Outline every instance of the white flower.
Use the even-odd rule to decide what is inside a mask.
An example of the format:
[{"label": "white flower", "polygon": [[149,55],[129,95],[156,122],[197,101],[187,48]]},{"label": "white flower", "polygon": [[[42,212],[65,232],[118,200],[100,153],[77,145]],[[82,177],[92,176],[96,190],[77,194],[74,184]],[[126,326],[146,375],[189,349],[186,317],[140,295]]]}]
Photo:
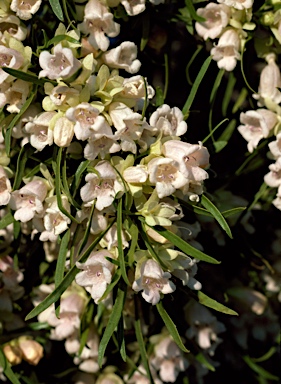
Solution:
[{"label": "white flower", "polygon": [[206,4],[206,7],[197,9],[197,14],[205,19],[205,21],[195,23],[195,28],[199,36],[203,37],[204,40],[207,40],[209,38],[213,39],[219,36],[223,30],[228,24],[230,16],[230,8],[222,4],[211,3]]},{"label": "white flower", "polygon": [[[53,242],[57,240],[57,236],[65,231],[68,227],[71,222],[70,218],[63,214],[60,210],[57,203],[57,196],[53,196],[46,199],[47,206],[43,220],[44,220],[44,225],[45,231],[42,232],[39,238],[41,241],[45,241],[49,240],[49,241]],[[62,195],[61,197],[63,206],[66,210],[66,211],[70,212],[70,205],[68,201],[66,196]]]},{"label": "white flower", "polygon": [[218,67],[224,69],[228,71],[232,71],[235,67],[238,59],[240,59],[240,55],[239,51],[240,45],[240,39],[238,34],[236,30],[232,29],[227,29],[221,36],[219,40],[217,45],[211,49],[211,53],[213,60],[218,61]]},{"label": "white flower", "polygon": [[30,88],[30,83],[27,82],[23,80],[17,79],[19,80],[14,81],[8,90],[6,95],[7,99],[6,103],[8,104],[7,109],[8,112],[12,113],[16,113],[20,112],[21,109],[27,98],[29,94]]},{"label": "white flower", "polygon": [[9,204],[11,208],[16,211],[14,215],[15,220],[18,220],[24,223],[32,219],[36,213],[40,215],[43,211],[43,202],[47,194],[47,185],[44,181],[40,180],[33,180],[27,184],[19,190],[12,192],[11,197]]},{"label": "white flower", "polygon": [[276,58],[275,54],[271,53],[266,56],[267,65],[263,69],[260,76],[260,81],[258,90],[258,94],[254,94],[253,97],[259,100],[258,106],[264,105],[267,99],[277,104],[281,103],[281,93],[279,89],[277,89],[281,87],[281,77],[279,68],[276,63]]},{"label": "white flower", "polygon": [[39,63],[42,69],[39,73],[39,77],[48,77],[49,79],[56,80],[60,78],[68,78],[74,74],[81,66],[80,61],[74,57],[72,50],[69,48],[65,48],[59,43],[54,47],[53,54],[47,51],[41,51],[39,58]]},{"label": "white flower", "polygon": [[27,34],[27,30],[26,26],[22,25],[19,18],[17,16],[8,14],[7,16],[3,17],[1,17],[0,22],[0,36],[6,31],[13,37],[18,40],[21,41],[25,40]]},{"label": "white flower", "polygon": [[86,184],[81,188],[80,192],[82,200],[87,204],[84,205],[92,205],[93,201],[96,199],[95,207],[100,211],[112,204],[118,192],[123,192],[124,188],[122,184],[117,180],[117,174],[114,169],[108,161],[100,161],[95,167],[96,173],[88,173],[85,178]]},{"label": "white flower", "polygon": [[74,124],[64,116],[62,116],[56,120],[53,133],[54,137],[54,143],[60,147],[68,147],[70,144],[73,138],[74,134]]},{"label": "white flower", "polygon": [[255,0],[218,0],[218,2],[234,8],[240,10],[252,8],[254,1]]},{"label": "white flower", "polygon": [[121,0],[120,2],[124,7],[128,15],[133,16],[137,15],[144,11],[146,7],[145,4],[145,0]]},{"label": "white flower", "polygon": [[110,67],[123,69],[129,73],[133,74],[139,71],[141,63],[137,58],[137,47],[135,43],[127,41],[123,41],[119,46],[108,51],[103,54],[102,58],[105,64],[106,64]]},{"label": "white flower", "polygon": [[279,132],[276,137],[276,140],[271,142],[268,144],[270,151],[275,158],[281,157],[281,132]]},{"label": "white flower", "polygon": [[22,54],[18,51],[17,50],[0,45],[0,84],[2,84],[9,76],[9,74],[3,71],[2,67],[12,68],[15,69],[19,69],[22,65],[24,63],[24,59]]},{"label": "white flower", "polygon": [[170,106],[166,104],[161,105],[163,106],[158,107],[156,111],[152,113],[149,122],[151,126],[157,128],[158,133],[162,132],[164,136],[180,136],[184,134],[187,130],[187,123],[183,119],[183,115],[180,109],[176,107],[170,108]]},{"label": "white flower", "polygon": [[169,158],[173,159],[178,162],[179,166],[179,170],[185,177],[191,181],[201,181],[208,178],[208,173],[203,169],[209,165],[209,154],[207,148],[203,147],[201,143],[197,144],[191,144],[183,142],[176,140],[169,140],[164,143],[162,149],[164,155]]},{"label": "white flower", "polygon": [[85,146],[84,153],[84,157],[89,160],[93,160],[98,156],[102,159],[104,159],[108,154],[109,153],[115,153],[121,150],[121,149],[120,145],[116,142],[118,138],[117,136],[112,133],[111,129],[110,128],[111,134],[107,134],[99,133],[94,134],[90,140],[88,140],[88,144]]},{"label": "white flower", "polygon": [[256,111],[249,111],[240,114],[240,120],[243,125],[241,125],[237,128],[240,133],[244,138],[244,139],[248,141],[247,147],[249,152],[253,152],[256,147],[261,139],[268,137],[270,130],[275,126],[277,122],[277,118],[276,114],[266,109],[259,109]]},{"label": "white flower", "polygon": [[25,20],[32,18],[33,14],[35,14],[38,10],[41,4],[42,0],[23,0],[25,1],[19,0],[12,0],[10,7],[12,11],[16,12],[16,14],[20,19]]},{"label": "white flower", "polygon": [[115,268],[113,263],[112,263],[105,258],[108,257],[113,258],[112,254],[108,250],[93,251],[85,263],[76,262],[76,267],[83,271],[77,274],[75,278],[77,284],[84,287],[90,293],[96,304],[98,304],[99,299],[102,297],[108,285],[111,282],[113,273]]},{"label": "white flower", "polygon": [[267,185],[271,187],[279,187],[281,184],[281,157],[279,157],[274,164],[270,164],[269,166],[270,172],[268,173],[264,176],[264,180]]},{"label": "white flower", "polygon": [[43,112],[34,118],[33,121],[27,122],[23,130],[30,135],[29,140],[31,145],[39,151],[41,151],[45,148],[48,144],[49,146],[53,144],[53,131],[49,127],[50,122],[56,113],[54,112]]},{"label": "white flower", "polygon": [[147,170],[149,175],[149,181],[156,186],[156,190],[159,198],[162,198],[170,195],[174,193],[177,189],[181,188],[188,183],[188,179],[179,171],[177,162],[174,159],[158,157],[153,159],[149,162],[147,166]]},{"label": "white flower", "polygon": [[80,104],[73,108],[69,108],[66,112],[65,116],[71,121],[75,123],[74,128],[74,132],[78,140],[85,140],[90,139],[95,131],[101,131],[106,134],[113,134],[109,126],[104,117],[99,115],[99,110],[94,107],[88,103],[84,102]]},{"label": "white flower", "polygon": [[113,14],[109,11],[107,7],[97,0],[89,0],[85,7],[85,14],[83,23],[78,25],[79,28],[84,34],[89,35],[88,42],[96,49],[100,49],[105,52],[109,46],[109,40],[107,36],[111,37],[115,37],[119,34],[120,30],[120,25],[114,22],[113,18]]},{"label": "white flower", "polygon": [[37,365],[43,356],[44,352],[44,350],[41,344],[40,344],[36,341],[29,338],[25,336],[21,336],[18,340],[18,346],[22,354],[22,356],[23,360],[27,361],[29,365]]},{"label": "white flower", "polygon": [[6,205],[9,203],[11,194],[11,190],[12,190],[10,182],[4,169],[0,164],[0,206],[5,205]]},{"label": "white flower", "polygon": [[175,291],[176,287],[173,282],[169,281],[171,274],[163,271],[157,262],[151,259],[148,259],[142,263],[140,270],[140,276],[133,282],[132,289],[137,292],[142,291],[142,296],[145,300],[153,305],[157,304],[160,299],[160,293],[166,294]]}]

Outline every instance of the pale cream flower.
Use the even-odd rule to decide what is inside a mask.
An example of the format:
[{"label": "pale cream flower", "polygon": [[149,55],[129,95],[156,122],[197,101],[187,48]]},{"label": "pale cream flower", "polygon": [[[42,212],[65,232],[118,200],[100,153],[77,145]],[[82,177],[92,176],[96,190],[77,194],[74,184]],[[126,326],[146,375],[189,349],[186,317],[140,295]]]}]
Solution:
[{"label": "pale cream flower", "polygon": [[100,49],[105,52],[109,46],[109,41],[108,37],[115,37],[119,34],[120,30],[120,25],[114,22],[113,15],[106,6],[97,0],[91,0],[86,4],[84,14],[85,14],[83,23],[78,25],[79,29],[86,35],[89,35],[88,42],[96,49]]},{"label": "pale cream flower", "polygon": [[56,80],[60,78],[68,78],[74,74],[81,66],[81,64],[79,60],[74,57],[73,51],[69,48],[63,47],[60,43],[55,46],[53,50],[53,54],[47,51],[41,51],[39,58],[39,63],[42,69],[39,73],[38,78],[47,77],[52,80]]},{"label": "pale cream flower", "polygon": [[270,151],[274,157],[275,158],[281,157],[281,132],[279,132],[276,137],[276,140],[273,141],[268,144]]},{"label": "pale cream flower", "polygon": [[39,151],[41,151],[48,145],[53,145],[53,130],[49,129],[49,125],[51,120],[56,114],[55,112],[43,112],[30,121],[25,124],[24,130],[29,136],[29,140],[31,145]]},{"label": "pale cream flower", "polygon": [[74,126],[73,122],[72,122],[64,116],[58,118],[55,123],[53,132],[54,138],[54,142],[57,146],[62,147],[68,147],[70,144],[73,138],[74,134]]},{"label": "pale cream flower", "polygon": [[44,351],[44,350],[41,344],[34,340],[25,336],[21,336],[18,340],[18,345],[22,353],[22,358],[27,362],[32,365],[36,366],[43,357]]},{"label": "pale cream flower", "polygon": [[[5,67],[9,68],[18,69],[21,67],[24,62],[24,58],[22,54],[18,51],[14,49],[3,46],[5,45],[0,45],[0,67]],[[0,84],[1,84],[9,77],[8,73],[4,72],[2,68],[0,68]]]},{"label": "pale cream flower", "polygon": [[238,33],[235,29],[228,29],[223,33],[219,39],[218,44],[211,49],[211,55],[213,59],[218,62],[218,67],[224,69],[228,71],[232,71],[236,66],[237,62],[240,58],[240,52],[239,54],[240,46],[240,39]]},{"label": "pale cream flower", "polygon": [[218,0],[218,2],[234,8],[240,10],[248,9],[252,8],[254,1],[255,0]]},{"label": "pale cream flower", "polygon": [[281,184],[281,157],[278,157],[275,163],[269,165],[270,172],[268,173],[264,176],[264,180],[267,185],[271,187],[279,187]]},{"label": "pale cream flower", "polygon": [[11,184],[3,166],[0,165],[0,206],[8,204],[10,200],[11,194],[12,189]]},{"label": "pale cream flower", "polygon": [[111,128],[110,129],[111,134],[100,133],[96,133],[92,135],[91,139],[89,139],[87,144],[84,149],[84,157],[89,160],[95,160],[98,156],[103,159],[110,153],[115,153],[121,150],[121,146],[117,143],[118,137],[117,135],[113,135]]},{"label": "pale cream flower", "polygon": [[[278,188],[277,195],[276,193],[276,197],[272,202],[272,203],[277,209],[281,210],[281,183]],[[281,292],[280,294],[279,297],[280,295],[279,301],[281,301]]]},{"label": "pale cream flower", "polygon": [[198,8],[196,12],[199,16],[204,18],[205,21],[195,23],[195,28],[199,36],[203,37],[204,40],[207,40],[209,38],[213,39],[219,37],[223,30],[228,24],[231,12],[230,8],[223,4],[218,4],[210,2],[203,8]]},{"label": "pale cream flower", "polygon": [[171,293],[176,290],[176,286],[169,279],[172,275],[168,272],[164,272],[161,268],[157,262],[152,259],[149,259],[142,262],[140,269],[140,276],[136,276],[132,286],[132,289],[137,292],[142,291],[142,296],[145,300],[153,305],[157,304],[160,300],[160,293],[166,294]]},{"label": "pale cream flower", "polygon": [[249,152],[253,152],[256,147],[261,139],[268,137],[270,131],[276,124],[278,120],[276,114],[266,109],[259,109],[256,111],[251,110],[244,113],[242,112],[240,115],[240,120],[243,125],[241,125],[237,128],[240,133],[244,139],[248,141],[247,147]]},{"label": "pale cream flower", "polygon": [[37,12],[42,2],[42,0],[23,0],[25,1],[19,0],[12,0],[10,7],[12,11],[16,12],[16,14],[20,19],[25,20],[31,19],[33,15]]},{"label": "pale cream flower", "polygon": [[108,261],[106,257],[113,258],[113,255],[109,251],[105,250],[98,251],[93,251],[85,263],[76,262],[77,268],[83,270],[77,274],[75,278],[77,284],[83,287],[90,293],[96,304],[98,304],[98,302],[103,295],[107,287],[110,283],[112,279],[113,273],[115,269],[114,264]]},{"label": "pale cream flower", "polygon": [[102,59],[105,64],[112,68],[124,69],[127,72],[133,74],[139,71],[141,63],[137,58],[137,47],[135,43],[127,41],[123,41],[119,46],[108,51],[103,54]]},{"label": "pale cream flower", "polygon": [[0,37],[5,31],[7,32],[13,37],[18,40],[21,41],[25,40],[27,33],[27,27],[22,24],[21,24],[20,20],[17,16],[8,14],[7,16],[3,17],[0,18]]},{"label": "pale cream flower", "polygon": [[146,6],[145,5],[145,0],[121,0],[120,2],[124,7],[126,11],[129,16],[133,16],[137,15],[141,13],[145,10]]},{"label": "pale cream flower", "polygon": [[183,119],[183,115],[180,109],[177,107],[170,108],[170,105],[164,104],[157,108],[152,114],[150,118],[149,123],[151,126],[156,128],[157,133],[161,133],[165,136],[180,136],[187,132],[187,123]]}]

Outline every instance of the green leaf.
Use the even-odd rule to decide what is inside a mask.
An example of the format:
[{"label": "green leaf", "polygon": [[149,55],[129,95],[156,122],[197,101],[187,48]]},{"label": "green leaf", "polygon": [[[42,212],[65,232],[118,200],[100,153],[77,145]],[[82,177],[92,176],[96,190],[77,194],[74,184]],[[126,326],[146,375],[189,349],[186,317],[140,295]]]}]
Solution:
[{"label": "green leaf", "polygon": [[120,353],[121,356],[124,362],[126,362],[127,358],[126,353],[125,343],[124,334],[124,327],[123,310],[122,313],[118,323],[117,330],[117,340]]},{"label": "green leaf", "polygon": [[90,301],[87,306],[83,314],[83,316],[81,320],[81,330],[83,330],[80,335],[80,345],[78,355],[80,356],[84,347],[86,345],[90,328],[91,325],[93,321],[94,305],[93,301]]},{"label": "green leaf", "polygon": [[146,371],[147,375],[148,378],[151,384],[154,384],[154,382],[150,369],[147,357],[147,354],[144,341],[142,332],[141,327],[141,323],[139,319],[135,321],[135,331],[136,337],[138,344],[138,346],[140,353],[143,365]]},{"label": "green leaf", "polygon": [[142,35],[140,45],[140,51],[143,51],[147,43],[149,38],[150,26],[150,18],[148,13],[146,13],[142,15]]},{"label": "green leaf", "polygon": [[199,362],[208,369],[213,372],[216,370],[214,366],[210,364],[210,363],[203,354],[201,351],[200,353],[198,353],[195,357],[198,362]]},{"label": "green leaf", "polygon": [[53,84],[57,84],[57,83],[49,79],[41,78],[40,80],[35,74],[28,72],[30,73],[28,73],[18,70],[11,68],[9,68],[5,67],[7,68],[2,68],[5,72],[12,76],[16,77],[18,79],[25,80],[23,81],[29,82],[33,84],[40,85],[44,85],[44,83],[49,82]]},{"label": "green leaf", "polygon": [[224,141],[228,142],[232,135],[235,129],[237,124],[236,119],[232,119],[228,124],[227,126],[221,135],[218,139],[217,141]]},{"label": "green leaf", "polygon": [[118,324],[122,314],[124,304],[125,296],[125,291],[124,291],[119,288],[118,287],[117,295],[106,327],[99,345],[98,356],[98,363],[100,367],[102,367],[105,351],[114,331]]},{"label": "green leaf", "polygon": [[81,45],[80,41],[79,41],[68,35],[56,35],[56,36],[52,38],[52,39],[48,41],[47,47],[51,46],[53,44],[57,44],[62,41],[67,41],[71,43],[78,44],[79,46]]},{"label": "green leaf", "polygon": [[17,165],[13,187],[13,191],[19,189],[20,185],[21,185],[24,174],[25,168],[26,163],[30,156],[35,152],[35,148],[32,147],[28,145],[22,147],[18,156],[17,161]]},{"label": "green leaf", "polygon": [[195,8],[194,8],[192,0],[185,0],[185,2],[187,9],[188,9],[191,16],[195,21],[202,22],[206,21],[206,19],[202,17],[197,14]]},{"label": "green leaf", "polygon": [[183,352],[189,352],[184,345],[179,334],[176,326],[164,308],[161,301],[160,302],[156,304],[157,309],[166,327],[170,334],[173,338],[175,342],[178,346]]},{"label": "green leaf", "polygon": [[0,230],[1,230],[5,228],[9,225],[15,222],[14,217],[12,213],[10,212],[6,214],[0,221]]},{"label": "green leaf", "polygon": [[210,55],[205,61],[202,66],[195,80],[189,95],[184,106],[182,110],[183,116],[188,115],[190,108],[195,97],[200,84],[212,60],[212,58]]},{"label": "green leaf", "polygon": [[227,145],[227,141],[216,141],[215,143],[214,141],[215,152],[218,153]]},{"label": "green leaf", "polygon": [[244,102],[248,94],[248,92],[246,88],[242,88],[242,89],[238,97],[237,99],[236,97],[236,101],[233,107],[232,112],[234,115],[237,112]]},{"label": "green leaf", "polygon": [[162,88],[160,86],[156,86],[155,93],[155,106],[157,107],[163,104],[164,102],[164,94]]},{"label": "green leaf", "polygon": [[256,373],[265,379],[276,381],[279,381],[280,378],[272,374],[261,367],[257,364],[253,362],[251,358],[248,356],[243,356],[243,358],[247,365]]},{"label": "green leaf", "polygon": [[221,68],[218,73],[213,86],[210,97],[210,102],[211,104],[216,95],[218,89],[221,83],[221,81],[224,75],[225,71],[223,68]]},{"label": "green leaf", "polygon": [[224,96],[222,100],[222,115],[225,116],[226,116],[228,106],[233,96],[233,90],[236,82],[236,78],[232,72],[229,73],[228,81],[226,89]]},{"label": "green leaf", "polygon": [[231,309],[227,307],[213,299],[209,297],[201,291],[198,291],[198,295],[199,303],[200,303],[205,306],[213,309],[219,312],[221,312],[230,315],[238,315],[238,313]]},{"label": "green leaf", "polygon": [[229,226],[222,214],[212,202],[204,195],[202,195],[201,198],[201,204],[210,212],[230,238],[233,239],[232,234]]},{"label": "green leaf", "polygon": [[132,266],[134,262],[134,256],[135,250],[138,244],[138,237],[139,231],[137,225],[135,225],[132,221],[129,229],[129,233],[131,237],[131,241],[129,250],[127,254],[129,266]]},{"label": "green leaf", "polygon": [[[65,276],[59,285],[55,288],[53,292],[51,293],[37,306],[26,316],[25,320],[28,320],[36,316],[42,312],[59,299],[63,292],[67,289],[74,279],[79,270],[75,264]],[[92,251],[111,227],[115,221],[112,221],[108,226],[105,231],[99,234],[93,242],[88,248],[81,256],[78,261],[84,263],[87,258]]]},{"label": "green leaf", "polygon": [[190,245],[190,244],[186,242],[181,238],[170,231],[162,227],[158,226],[154,226],[153,229],[173,244],[183,252],[190,256],[191,256],[199,260],[214,264],[219,264],[221,263],[217,260],[195,248]]},{"label": "green leaf", "polygon": [[86,170],[91,161],[87,160],[80,163],[75,173],[73,181],[71,185],[70,192],[72,196],[75,196],[79,187],[81,179],[83,174]]},{"label": "green leaf", "polygon": [[49,0],[49,2],[54,13],[59,20],[63,22],[64,20],[64,18],[62,8],[59,0]]},{"label": "green leaf", "polygon": [[70,238],[70,229],[68,229],[65,233],[61,241],[58,257],[56,265],[55,276],[54,278],[55,282],[55,287],[56,287],[60,284],[63,279],[65,270],[65,263],[68,250],[68,245]]},{"label": "green leaf", "polygon": [[10,123],[5,133],[5,148],[7,156],[11,155],[10,154],[11,138],[12,130],[14,127],[31,104],[33,100],[37,93],[37,86],[35,86],[34,90],[31,92],[29,97],[25,102],[21,108],[19,113],[16,114]]},{"label": "green leaf", "polygon": [[225,217],[227,217],[240,213],[246,209],[246,207],[238,207],[228,210],[222,212],[222,215]]},{"label": "green leaf", "polygon": [[20,382],[12,370],[9,363],[7,361],[2,349],[0,349],[0,365],[3,369],[3,372],[4,374],[12,384],[21,384]]},{"label": "green leaf", "polygon": [[118,251],[118,260],[120,263],[120,267],[122,276],[124,280],[128,286],[131,286],[126,273],[125,261],[124,256],[123,246],[122,237],[122,226],[123,221],[122,216],[122,198],[120,198],[118,203],[117,212],[117,231]]}]

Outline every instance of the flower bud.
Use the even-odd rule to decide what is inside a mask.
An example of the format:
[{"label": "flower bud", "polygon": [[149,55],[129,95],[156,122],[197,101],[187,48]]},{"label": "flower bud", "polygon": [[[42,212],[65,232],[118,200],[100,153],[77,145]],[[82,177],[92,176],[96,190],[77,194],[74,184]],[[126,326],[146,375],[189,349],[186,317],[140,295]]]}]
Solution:
[{"label": "flower bud", "polygon": [[30,364],[33,365],[37,365],[43,356],[43,348],[39,343],[34,340],[30,339],[26,339],[25,337],[21,337],[18,341],[19,347],[22,353],[22,358]]},{"label": "flower bud", "polygon": [[14,345],[13,345],[8,344],[3,347],[3,351],[5,355],[6,358],[10,364],[15,365],[20,364],[22,361],[22,352],[20,348]]},{"label": "flower bud", "polygon": [[60,117],[56,122],[54,128],[54,143],[60,147],[68,147],[70,144],[72,140],[74,133],[74,124],[65,117]]}]

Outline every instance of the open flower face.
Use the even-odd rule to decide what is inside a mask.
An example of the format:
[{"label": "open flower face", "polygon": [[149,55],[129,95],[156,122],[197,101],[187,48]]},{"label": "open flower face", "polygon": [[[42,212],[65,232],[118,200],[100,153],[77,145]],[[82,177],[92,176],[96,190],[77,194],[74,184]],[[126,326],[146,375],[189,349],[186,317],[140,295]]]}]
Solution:
[{"label": "open flower face", "polygon": [[169,281],[171,274],[163,271],[157,262],[151,259],[147,259],[149,260],[144,261],[141,266],[140,277],[135,280],[132,286],[133,290],[137,292],[142,291],[142,295],[145,300],[150,303],[154,305],[158,303],[160,299],[160,293],[166,294],[175,291],[176,287],[173,282]]},{"label": "open flower face", "polygon": [[54,49],[53,54],[47,51],[41,51],[39,58],[39,62],[42,69],[39,73],[39,77],[47,77],[52,80],[56,80],[59,78],[64,78],[62,79],[68,78],[74,74],[81,66],[80,61],[74,57],[72,50],[69,48],[63,48],[61,44],[57,44]]},{"label": "open flower face", "polygon": [[110,50],[103,54],[103,61],[108,65],[113,68],[118,68],[123,69],[129,73],[133,74],[139,71],[141,63],[137,58],[137,46],[132,42],[126,41],[121,43],[121,45],[111,50]]},{"label": "open flower face", "polygon": [[218,67],[224,69],[228,71],[232,71],[235,67],[238,59],[240,59],[240,55],[239,51],[240,47],[240,39],[237,32],[233,29],[229,29],[224,32],[221,36],[219,40],[217,45],[211,50],[211,54],[214,60],[218,62]]},{"label": "open flower face", "polygon": [[18,17],[23,20],[27,20],[31,18],[38,10],[41,4],[42,0],[23,0],[25,1],[19,0],[12,0],[11,5],[11,10],[15,12]]},{"label": "open flower face", "polygon": [[1,165],[0,168],[0,206],[3,205],[7,205],[9,202],[11,194],[11,190],[12,190],[10,182],[4,169]]},{"label": "open flower face", "polygon": [[106,250],[92,252],[89,257],[85,263],[76,262],[76,267],[83,271],[77,274],[75,278],[77,284],[86,288],[86,290],[90,293],[96,304],[97,304],[99,299],[101,298],[105,291],[107,286],[111,281],[114,269],[115,269],[114,264],[107,260],[106,257],[113,258],[112,254]]},{"label": "open flower face", "polygon": [[163,144],[163,154],[167,157],[175,160],[178,164],[179,170],[185,177],[191,181],[200,181],[204,180],[208,178],[208,173],[203,169],[209,165],[209,154],[208,150],[199,143],[194,145],[176,140],[169,140]]},{"label": "open flower face", "polygon": [[21,41],[25,40],[27,33],[27,28],[21,24],[20,20],[17,16],[13,15],[8,15],[5,17],[1,17],[0,22],[0,36],[6,31],[17,40]]},{"label": "open flower face", "polygon": [[120,2],[124,7],[128,15],[133,16],[137,15],[144,11],[146,7],[145,4],[145,0],[121,0]]},{"label": "open flower face", "polygon": [[13,68],[14,69],[19,69],[22,65],[24,61],[23,55],[19,52],[17,50],[6,47],[4,45],[0,45],[0,84],[2,84],[9,76],[9,74],[3,71],[1,67]]},{"label": "open flower face", "polygon": [[240,10],[246,9],[250,9],[253,5],[254,0],[218,0],[218,2],[234,8]]},{"label": "open flower face", "polygon": [[165,136],[180,136],[184,134],[187,130],[187,123],[183,119],[183,115],[179,108],[176,107],[170,108],[170,105],[164,104],[159,108],[154,112],[153,112],[150,118],[149,122],[151,126],[156,128],[158,133],[162,133]]},{"label": "open flower face", "polygon": [[197,9],[197,14],[205,19],[205,21],[195,23],[195,27],[198,34],[205,40],[209,38],[213,39],[219,36],[227,25],[230,17],[230,8],[222,4],[218,4],[211,2],[206,5],[206,7]]},{"label": "open flower face", "polygon": [[48,145],[53,145],[53,131],[49,127],[51,119],[55,116],[55,112],[44,112],[39,115],[32,120],[34,121],[28,122],[25,126],[24,131],[29,134],[30,144],[39,151],[41,151]]}]

